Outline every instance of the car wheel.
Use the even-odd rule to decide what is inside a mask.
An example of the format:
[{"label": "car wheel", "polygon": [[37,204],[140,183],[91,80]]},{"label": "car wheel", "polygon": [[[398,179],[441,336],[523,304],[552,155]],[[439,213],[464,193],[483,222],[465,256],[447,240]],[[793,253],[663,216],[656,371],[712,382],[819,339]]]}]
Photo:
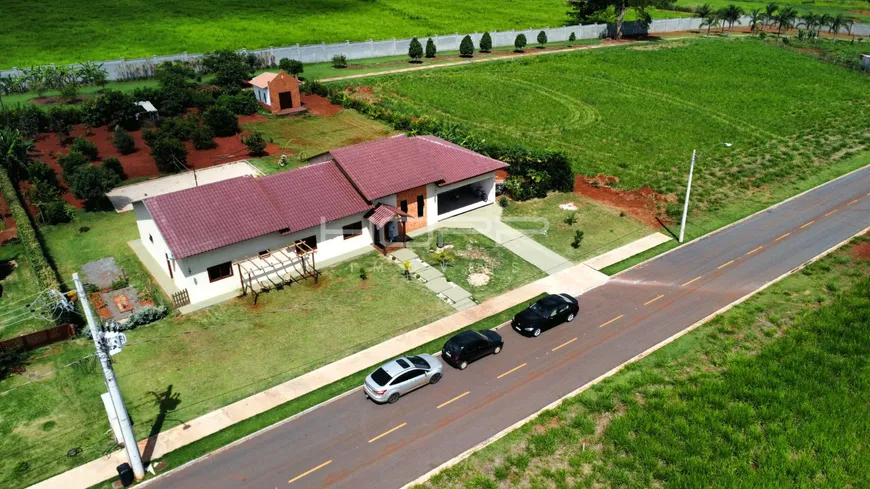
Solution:
[{"label": "car wheel", "polygon": [[459,368],[460,370],[464,370],[467,368],[468,364],[468,362],[466,361],[464,361],[460,363]]},{"label": "car wheel", "polygon": [[541,329],[539,328],[538,328],[534,330],[533,335],[534,337],[538,337],[541,333]]},{"label": "car wheel", "polygon": [[430,380],[430,384],[434,384],[433,385],[439,382],[441,378],[442,375],[440,373],[436,373],[436,374],[432,376]]},{"label": "car wheel", "polygon": [[575,316],[572,312],[571,315],[570,313],[567,319],[567,322],[570,322],[574,320]]},{"label": "car wheel", "polygon": [[499,354],[502,348],[501,346],[496,346],[494,350],[493,349],[493,354]]},{"label": "car wheel", "polygon": [[399,397],[400,397],[399,393],[393,393],[388,399],[388,403],[393,404],[398,401]]}]

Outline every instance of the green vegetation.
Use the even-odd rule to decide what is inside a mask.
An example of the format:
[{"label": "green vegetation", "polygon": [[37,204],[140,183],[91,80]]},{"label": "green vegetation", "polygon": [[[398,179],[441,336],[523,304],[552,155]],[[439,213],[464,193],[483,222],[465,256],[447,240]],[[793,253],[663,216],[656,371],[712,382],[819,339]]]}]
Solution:
[{"label": "green vegetation", "polygon": [[[652,229],[628,215],[613,207],[602,205],[586,198],[572,193],[553,192],[544,198],[520,202],[512,202],[504,208],[503,219],[509,225],[526,233],[536,241],[574,262],[579,262],[606,252],[652,233]],[[571,245],[578,230],[583,232],[582,243],[577,249]],[[547,231],[542,234],[542,223],[535,221],[527,221],[526,218],[542,218],[547,220]],[[576,211],[564,210],[558,206],[572,202],[577,207]]]},{"label": "green vegetation", "polygon": [[[442,230],[445,246],[453,246],[446,251],[453,257],[444,270],[445,278],[470,292],[476,300],[482,301],[546,276],[546,274],[503,246],[498,245],[492,240],[471,229],[456,229],[446,228]],[[438,257],[423,257],[425,261],[435,268],[441,269]]]},{"label": "green vegetation", "polygon": [[[856,19],[860,22],[870,22],[870,10],[866,1],[862,0],[814,0],[810,2],[798,0],[784,0],[775,2],[781,8],[794,8],[801,14],[812,12],[819,15],[826,14],[832,16],[839,14],[845,14]],[[766,6],[772,2],[765,0],[689,0],[679,3],[680,9],[692,9],[704,4],[709,4],[715,11],[734,3],[748,13],[757,8],[764,12]]]},{"label": "green vegetation", "polygon": [[[384,105],[400,113],[442,119],[468,127],[492,143],[511,144],[520,141],[532,148],[551,148],[566,151],[576,172],[589,175],[603,173],[619,177],[618,187],[633,189],[646,185],[663,194],[677,195],[684,189],[685,175],[692,149],[703,152],[721,140],[733,143],[731,149],[717,148],[699,161],[693,193],[694,212],[715,212],[733,200],[767,192],[770,187],[802,180],[870,145],[865,129],[870,123],[870,78],[753,39],[727,40],[700,39],[585,51],[409,74],[392,75],[360,80],[358,84],[371,86]],[[751,86],[753,90],[737,90],[738,86]],[[503,90],[505,83],[516,90]]]},{"label": "green vegetation", "polygon": [[[247,296],[190,315],[171,317],[126,333],[129,340],[124,352],[115,358],[115,367],[140,440],[153,431],[169,428],[449,314],[453,310],[416,281],[409,281],[381,256],[374,252],[325,270],[316,286],[312,280],[260,296],[256,307]],[[21,487],[98,457],[112,445],[99,395],[105,389],[98,367],[86,361],[73,367],[63,367],[92,353],[93,346],[84,338],[68,342],[29,363],[27,373],[35,377],[58,370],[33,384],[22,386],[31,376],[14,376],[0,383],[0,392],[19,386],[4,396],[0,409],[0,486]],[[86,217],[101,214],[84,214],[79,222],[46,230],[46,238],[66,278],[71,268],[96,257],[115,256],[135,286],[144,274],[138,266],[131,266],[125,236],[136,232],[132,216],[112,214],[115,219]],[[178,402],[162,426],[154,427],[159,412],[158,399],[169,395]],[[75,226],[87,224],[93,229],[76,239]],[[74,447],[83,450],[76,458],[68,458],[65,453]],[[50,421],[56,427],[48,434],[39,428]],[[362,267],[368,271],[367,281],[358,278]],[[347,317],[354,317],[354,327],[348,328]],[[28,464],[25,469],[15,470],[21,464]],[[117,237],[107,243],[104,236]]]},{"label": "green vegetation", "polygon": [[[29,262],[23,253],[22,243],[11,242],[0,245],[0,274],[5,275],[0,282],[2,289],[2,296],[0,296],[0,312],[6,317],[11,317],[17,314],[9,315],[14,309],[29,304],[41,290]],[[0,340],[12,338],[25,334],[34,332],[54,326],[54,324],[44,320],[33,319],[8,325],[0,324]]]},{"label": "green vegetation", "polygon": [[[870,434],[863,402],[870,393],[867,377],[870,360],[870,259],[857,260],[850,251],[840,251],[763,291],[742,304],[562,404],[457,465],[441,473],[419,488],[455,489],[501,487],[708,487],[713,479],[718,487],[780,487],[798,485],[829,487],[863,487],[870,483],[865,440]],[[866,248],[870,240],[858,237],[855,243]]]}]

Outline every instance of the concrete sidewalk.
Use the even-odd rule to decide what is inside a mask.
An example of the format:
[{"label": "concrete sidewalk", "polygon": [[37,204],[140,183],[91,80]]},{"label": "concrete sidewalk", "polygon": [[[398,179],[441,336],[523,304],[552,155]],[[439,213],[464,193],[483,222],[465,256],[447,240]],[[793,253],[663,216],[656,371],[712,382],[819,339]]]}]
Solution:
[{"label": "concrete sidewalk", "polygon": [[[549,276],[491,299],[474,307],[457,313],[396,337],[254,395],[160,433],[151,438],[139,442],[140,452],[148,445],[152,445],[150,459],[155,460],[174,450],[199,440],[237,423],[262,413],[360,371],[365,370],[408,351],[545,293],[568,293],[577,296],[608,281],[608,277],[584,263],[554,273]],[[126,461],[126,453],[121,449],[108,456],[90,462],[31,486],[36,489],[84,489],[117,476],[116,466]],[[640,246],[622,247],[619,255],[624,259],[645,250]],[[647,246],[657,240],[647,240]]]}]

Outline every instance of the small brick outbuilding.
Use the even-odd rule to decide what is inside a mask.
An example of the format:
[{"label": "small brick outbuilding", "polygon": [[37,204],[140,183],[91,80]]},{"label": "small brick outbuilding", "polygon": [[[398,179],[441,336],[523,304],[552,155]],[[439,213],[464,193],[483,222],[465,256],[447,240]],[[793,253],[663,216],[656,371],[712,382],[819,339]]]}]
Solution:
[{"label": "small brick outbuilding", "polygon": [[254,88],[255,97],[259,103],[273,114],[283,115],[301,112],[307,110],[302,106],[298,79],[281,70],[277,73],[265,72],[248,81]]}]

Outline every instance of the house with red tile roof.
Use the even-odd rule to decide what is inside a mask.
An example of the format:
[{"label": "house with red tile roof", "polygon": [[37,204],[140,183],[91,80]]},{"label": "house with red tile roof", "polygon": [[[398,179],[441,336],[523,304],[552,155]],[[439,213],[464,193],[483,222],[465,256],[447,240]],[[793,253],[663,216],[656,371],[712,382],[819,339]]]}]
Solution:
[{"label": "house with red tile roof", "polygon": [[241,292],[257,292],[309,276],[316,278],[319,268],[404,239],[408,232],[425,228],[445,219],[495,202],[495,171],[504,170],[508,165],[432,136],[398,136],[332,150],[321,161],[304,167],[264,177],[245,176],[153,197],[134,203],[141,244],[148,256],[142,262],[164,287],[169,295],[182,291],[183,302],[198,303],[236,296]]}]

